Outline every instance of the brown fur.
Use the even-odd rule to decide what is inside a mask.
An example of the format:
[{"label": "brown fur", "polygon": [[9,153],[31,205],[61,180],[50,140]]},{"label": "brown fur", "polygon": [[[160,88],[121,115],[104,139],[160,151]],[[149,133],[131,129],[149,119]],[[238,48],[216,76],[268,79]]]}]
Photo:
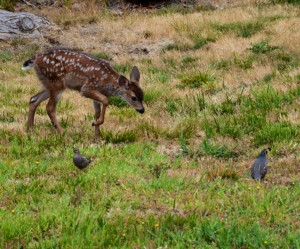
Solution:
[{"label": "brown fur", "polygon": [[[47,112],[54,127],[60,132],[62,129],[56,119],[56,105],[63,90],[67,88],[78,91],[84,96],[94,100],[95,115],[96,119],[93,123],[95,127],[95,134],[99,137],[99,125],[103,124],[104,118],[109,96],[119,96],[140,113],[144,113],[144,108],[142,103],[144,95],[143,91],[139,85],[140,74],[137,67],[133,67],[129,80],[112,68],[110,64],[104,60],[95,58],[88,54],[74,50],[57,48],[48,50],[42,53],[37,54],[32,61],[37,75],[44,88],[41,92],[31,97],[30,101],[28,121],[28,127],[29,131],[33,131],[35,110],[39,104],[49,98],[47,106]],[[102,104],[102,112],[100,104]]]}]

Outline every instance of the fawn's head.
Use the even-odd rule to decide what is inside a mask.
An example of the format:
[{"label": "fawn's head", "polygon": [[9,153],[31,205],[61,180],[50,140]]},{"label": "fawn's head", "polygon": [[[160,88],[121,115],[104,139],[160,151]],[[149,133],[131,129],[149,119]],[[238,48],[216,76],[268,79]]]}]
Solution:
[{"label": "fawn's head", "polygon": [[122,90],[120,97],[121,97],[131,106],[136,109],[136,111],[142,114],[144,111],[143,103],[142,102],[144,97],[144,93],[140,86],[139,87],[140,74],[138,68],[134,66],[131,72],[130,76],[130,80],[128,80],[125,76],[121,75],[120,76],[118,80],[118,83]]}]

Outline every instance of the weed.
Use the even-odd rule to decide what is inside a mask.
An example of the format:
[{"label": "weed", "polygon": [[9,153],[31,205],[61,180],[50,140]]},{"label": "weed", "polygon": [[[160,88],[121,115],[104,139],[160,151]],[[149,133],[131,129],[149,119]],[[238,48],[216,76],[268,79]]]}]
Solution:
[{"label": "weed", "polygon": [[253,43],[249,44],[252,46],[248,49],[254,53],[267,53],[277,49],[278,49],[280,48],[276,46],[272,46],[268,44],[268,41],[264,40],[258,43]]}]

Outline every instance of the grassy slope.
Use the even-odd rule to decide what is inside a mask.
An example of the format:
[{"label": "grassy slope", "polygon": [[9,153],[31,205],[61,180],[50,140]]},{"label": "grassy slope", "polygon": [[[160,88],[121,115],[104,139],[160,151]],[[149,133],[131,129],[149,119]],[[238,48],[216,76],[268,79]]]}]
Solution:
[{"label": "grassy slope", "polygon": [[[135,13],[118,18],[94,10],[85,15],[67,10],[45,12],[49,18],[67,27],[61,38],[68,45],[113,58],[114,66],[127,75],[132,65],[138,65],[142,74],[142,85],[145,91],[146,114],[140,115],[116,99],[112,100],[102,130],[102,143],[93,143],[92,104],[71,91],[65,93],[58,107],[58,116],[65,129],[63,136],[56,135],[49,123],[44,104],[37,110],[35,135],[28,138],[25,127],[29,98],[40,89],[33,71],[22,73],[19,65],[41,46],[19,41],[1,45],[0,60],[0,97],[3,104],[0,108],[0,220],[0,248],[54,248],[105,248],[114,247],[137,248],[146,247],[195,248],[300,248],[299,196],[300,192],[299,115],[300,78],[299,23],[299,7],[291,5],[262,5],[220,10],[179,14],[169,9],[146,15]],[[174,40],[175,44],[166,46],[163,53],[140,56],[111,53],[110,48],[98,46],[106,42],[123,47],[134,44],[154,44],[165,38]],[[271,146],[270,167],[265,183],[255,183],[250,179],[249,169],[253,160],[262,148]],[[83,173],[72,166],[72,149],[76,145],[86,156],[96,156],[92,166]],[[96,22],[95,26],[102,30],[78,35],[78,22]],[[118,39],[122,35],[127,39]]]}]

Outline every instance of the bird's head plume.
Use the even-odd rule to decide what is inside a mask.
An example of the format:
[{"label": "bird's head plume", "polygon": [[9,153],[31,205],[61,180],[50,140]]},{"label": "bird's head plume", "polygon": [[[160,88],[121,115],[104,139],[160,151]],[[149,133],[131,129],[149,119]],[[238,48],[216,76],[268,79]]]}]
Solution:
[{"label": "bird's head plume", "polygon": [[259,156],[263,156],[267,155],[268,151],[271,151],[271,148],[269,147],[261,151],[261,154],[260,152]]}]

